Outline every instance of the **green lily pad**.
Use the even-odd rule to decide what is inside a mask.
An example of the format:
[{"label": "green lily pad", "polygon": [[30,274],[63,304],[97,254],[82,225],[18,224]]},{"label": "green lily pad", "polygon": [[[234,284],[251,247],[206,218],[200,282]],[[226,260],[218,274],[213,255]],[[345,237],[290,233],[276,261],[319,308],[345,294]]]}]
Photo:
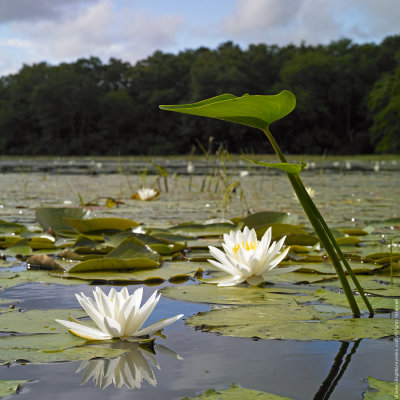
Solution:
[{"label": "green lily pad", "polygon": [[51,273],[55,280],[59,277],[64,278],[80,279],[90,282],[103,282],[107,283],[118,282],[123,282],[131,284],[142,283],[162,282],[168,280],[178,282],[192,278],[201,271],[202,265],[199,263],[187,262],[165,262],[161,268],[151,269],[139,269],[125,272],[115,271],[109,271],[77,272],[70,272],[62,274],[55,272]]},{"label": "green lily pad", "polygon": [[257,337],[263,339],[323,340],[352,340],[360,338],[368,338],[375,339],[393,335],[394,329],[394,320],[381,318],[377,319],[355,318],[328,319],[323,313],[319,313],[310,306],[301,306],[294,301],[286,304],[231,307],[199,313],[185,320],[186,324],[205,331],[218,333],[222,335],[244,337]]},{"label": "green lily pad", "polygon": [[[272,223],[255,228],[258,237],[262,237],[269,227],[272,231],[272,240],[277,240],[281,238],[286,235],[299,235],[306,236],[307,232],[303,229],[295,225],[283,223]],[[318,242],[318,239],[313,241],[310,237],[310,244],[314,244]],[[294,243],[297,244],[304,244],[302,243]]]},{"label": "green lily pad", "polygon": [[5,220],[0,220],[0,233],[17,233],[21,231],[24,227],[24,225],[16,223],[4,221]]},{"label": "green lily pad", "polygon": [[186,223],[178,225],[169,228],[169,230],[175,234],[180,234],[189,235],[197,237],[222,236],[224,234],[229,234],[233,230],[237,230],[238,228],[236,225],[228,223],[217,223],[203,224]]},{"label": "green lily pad", "polygon": [[81,219],[85,218],[89,218],[91,212],[82,208],[40,208],[36,210],[36,217],[40,225],[44,231],[52,230],[59,233],[65,231],[73,231],[72,227],[66,222],[66,218]]},{"label": "green lily pad", "polygon": [[40,364],[54,362],[89,360],[96,357],[100,357],[111,358],[116,357],[130,350],[128,349],[111,348],[108,343],[102,343],[90,344],[66,331],[62,333],[7,336],[0,337],[0,359],[3,363],[12,362]]},{"label": "green lily pad", "polygon": [[17,309],[10,312],[0,314],[0,331],[4,332],[23,333],[27,334],[38,333],[61,333],[65,331],[65,327],[55,322],[55,319],[66,319],[70,316],[76,319],[86,316],[86,314],[83,310],[77,309],[62,309],[60,310],[54,309],[48,310],[29,310],[25,312],[19,312]]},{"label": "green lily pad", "polygon": [[372,389],[372,391],[369,390],[365,393],[364,400],[396,400],[400,391],[400,385],[398,382],[381,380],[369,377],[368,378],[369,389]]},{"label": "green lily pad", "polygon": [[255,400],[253,399],[262,400],[292,400],[289,398],[254,390],[243,388],[233,383],[228,389],[221,390],[209,389],[204,392],[199,396],[188,398],[190,397],[185,397],[180,400]]},{"label": "green lily pad", "polygon": [[65,218],[65,221],[79,232],[84,234],[87,233],[98,233],[103,232],[112,233],[124,231],[131,229],[140,225],[135,221],[129,219],[117,218],[99,218],[89,219]]},{"label": "green lily pad", "polygon": [[27,239],[20,239],[16,241],[11,245],[11,246],[6,249],[4,253],[7,255],[13,256],[18,255],[27,255],[32,254],[32,250]]},{"label": "green lily pad", "polygon": [[159,266],[161,261],[159,254],[142,243],[141,241],[134,237],[128,237],[121,242],[119,246],[114,249],[102,258],[89,259],[75,264],[72,264],[65,270],[71,273],[79,273],[99,271],[117,270],[115,271],[132,270],[138,268],[155,268]]},{"label": "green lily pad", "polygon": [[311,301],[316,300],[311,291],[304,291],[302,287],[297,290],[289,288],[281,288],[245,287],[219,287],[215,285],[204,284],[198,285],[191,285],[167,287],[163,288],[160,292],[166,297],[182,301],[188,301],[204,303],[235,305],[277,304],[286,304],[295,298],[299,301]]},{"label": "green lily pad", "polygon": [[[308,273],[308,272],[312,273],[331,274],[337,274],[331,262],[330,261],[326,261],[321,263],[305,263],[302,267],[297,270],[299,272]],[[382,268],[382,267],[375,264],[354,262],[350,261],[349,264],[355,274],[368,274],[372,272],[375,272]],[[346,269],[344,273],[347,273]]]},{"label": "green lily pad", "polygon": [[250,215],[242,219],[241,220],[244,225],[249,227],[249,229],[256,229],[260,227],[268,225],[272,223],[289,224],[297,224],[298,219],[297,215],[282,212],[270,211],[261,211],[263,212],[258,212]]},{"label": "green lily pad", "polygon": [[0,290],[29,282],[34,282],[46,284],[54,284],[67,285],[69,286],[77,284],[82,284],[82,281],[74,279],[63,279],[63,275],[59,274],[57,278],[52,276],[46,271],[36,271],[31,270],[27,271],[14,272],[6,271],[0,271]]},{"label": "green lily pad", "polygon": [[17,393],[20,389],[22,385],[30,381],[28,380],[0,380],[0,397],[7,396]]},{"label": "green lily pad", "polygon": [[[345,295],[342,293],[336,292],[329,290],[319,289],[313,293],[316,297],[321,299],[324,303],[328,303],[332,305],[343,307],[349,307],[349,305]],[[369,301],[373,309],[382,309],[395,311],[396,307],[396,299],[392,298],[374,297],[369,297]],[[361,310],[368,311],[363,301],[360,296],[354,296]],[[399,296],[400,298],[400,291]]]}]

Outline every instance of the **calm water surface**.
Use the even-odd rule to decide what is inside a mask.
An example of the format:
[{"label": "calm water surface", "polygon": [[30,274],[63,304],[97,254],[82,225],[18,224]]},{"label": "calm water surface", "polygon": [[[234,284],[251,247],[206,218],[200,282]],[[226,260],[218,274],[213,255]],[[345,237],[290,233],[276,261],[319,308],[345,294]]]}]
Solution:
[{"label": "calm water surface", "polygon": [[[193,396],[209,388],[223,389],[233,382],[244,387],[301,400],[313,399],[327,376],[339,351],[346,348],[347,358],[356,344],[350,343],[314,341],[310,342],[279,340],[268,341],[226,337],[197,331],[185,326],[182,320],[165,329],[166,339],[157,339],[156,355],[143,355],[154,376],[132,390],[125,386],[119,389],[111,385],[102,391],[91,379],[81,385],[84,370],[79,371],[80,362],[67,362],[44,365],[22,365],[0,366],[0,379],[29,379],[33,381],[23,386],[17,398],[50,400],[57,399],[179,399],[184,396]],[[280,210],[299,214],[301,220],[305,220],[285,176],[275,175],[239,177],[239,170],[228,179],[240,180],[246,202],[235,193],[224,215],[221,206],[223,191],[214,181],[206,183],[204,191],[200,191],[205,177],[169,177],[167,194],[163,182],[160,183],[162,191],[160,199],[154,202],[136,202],[129,199],[141,184],[148,186],[159,185],[155,176],[98,175],[94,176],[30,174],[4,174],[0,176],[0,219],[35,224],[34,210],[40,206],[78,206],[80,196],[86,201],[97,199],[103,205],[106,197],[120,199],[125,202],[119,208],[96,210],[97,215],[127,217],[156,227],[178,222],[245,215],[247,211]],[[368,173],[360,172],[322,173],[317,171],[304,173],[304,182],[316,190],[316,201],[327,220],[334,226],[364,226],[372,220],[380,220],[399,216],[400,195],[398,190],[400,174],[396,172]],[[366,377],[371,376],[378,379],[394,380],[394,341],[382,340],[361,340],[340,380],[332,392],[330,399],[360,399],[367,386]],[[47,285],[31,283],[1,291],[1,297],[21,300],[19,306],[25,309],[78,308],[74,293],[82,291],[89,294],[92,288],[85,284],[77,286]],[[210,306],[176,301],[162,298],[149,322],[155,322],[161,318],[183,313],[187,316],[210,309]],[[158,287],[145,287],[145,297],[151,294]]]}]

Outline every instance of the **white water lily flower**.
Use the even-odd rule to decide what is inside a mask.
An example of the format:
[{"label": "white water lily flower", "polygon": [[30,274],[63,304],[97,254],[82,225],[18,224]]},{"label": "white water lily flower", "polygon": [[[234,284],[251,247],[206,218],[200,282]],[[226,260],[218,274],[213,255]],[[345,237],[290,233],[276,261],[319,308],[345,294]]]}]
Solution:
[{"label": "white water lily flower", "polygon": [[220,270],[225,272],[230,276],[219,278],[203,280],[206,282],[216,283],[220,286],[233,286],[246,281],[251,285],[255,285],[265,281],[264,276],[280,274],[293,271],[299,268],[299,266],[284,268],[275,268],[287,255],[289,248],[281,252],[286,236],[270,245],[271,241],[271,228],[268,228],[261,240],[258,242],[255,230],[245,227],[243,231],[231,231],[229,235],[225,233],[223,246],[225,253],[213,246],[209,246],[210,253],[217,261],[210,259],[208,261]]},{"label": "white water lily flower", "polygon": [[151,188],[142,188],[140,189],[130,198],[144,201],[148,201],[153,199],[159,196],[159,191],[155,189]]},{"label": "white water lily flower", "polygon": [[92,319],[98,328],[94,328],[83,324],[78,321],[55,320],[59,323],[67,327],[72,334],[87,340],[108,340],[114,338],[119,338],[130,341],[139,340],[144,336],[149,336],[158,331],[168,326],[183,316],[182,314],[160,321],[145,328],[141,329],[144,323],[153,311],[161,296],[156,290],[142,307],[140,307],[143,293],[143,287],[139,288],[130,296],[126,286],[119,292],[112,288],[107,296],[98,286],[93,292],[95,300],[82,294],[76,294],[78,301],[86,312]]}]

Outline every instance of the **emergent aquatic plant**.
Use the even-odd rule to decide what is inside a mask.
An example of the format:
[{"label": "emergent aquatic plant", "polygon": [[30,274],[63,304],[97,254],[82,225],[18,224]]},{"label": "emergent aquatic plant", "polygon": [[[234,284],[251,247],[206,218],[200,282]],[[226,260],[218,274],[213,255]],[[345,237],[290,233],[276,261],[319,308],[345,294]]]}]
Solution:
[{"label": "emergent aquatic plant", "polygon": [[246,95],[239,97],[232,94],[225,94],[191,104],[171,105],[161,105],[160,109],[200,116],[209,117],[232,122],[260,129],[264,132],[274,149],[281,163],[271,163],[255,162],[268,167],[276,168],[286,172],[292,186],[307,216],[334,266],[354,316],[360,316],[360,311],[344,272],[342,265],[346,268],[358,291],[362,297],[371,315],[373,314],[373,310],[347,260],[342,252],[333,235],[308,193],[299,175],[306,163],[296,164],[289,163],[279,147],[269,129],[271,123],[280,119],[288,114],[295,108],[296,102],[294,94],[289,91],[285,90],[276,95]]},{"label": "emergent aquatic plant", "polygon": [[63,320],[58,320],[55,321],[67,327],[72,334],[87,340],[107,340],[115,338],[119,338],[130,341],[139,341],[168,326],[183,316],[182,314],[160,321],[143,329],[141,327],[153,311],[159,300],[161,295],[158,295],[156,290],[144,305],[140,307],[143,291],[143,287],[139,288],[130,296],[126,286],[119,292],[112,288],[107,296],[98,286],[93,292],[95,300],[88,297],[81,293],[81,295],[76,294],[77,299],[83,308],[99,328],[94,328],[83,324],[76,320],[67,321]]}]

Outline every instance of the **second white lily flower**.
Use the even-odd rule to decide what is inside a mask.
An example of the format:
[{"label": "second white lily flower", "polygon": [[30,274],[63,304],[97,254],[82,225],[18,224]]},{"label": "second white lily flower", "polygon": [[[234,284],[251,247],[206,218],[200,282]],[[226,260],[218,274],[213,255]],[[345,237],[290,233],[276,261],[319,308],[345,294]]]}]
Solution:
[{"label": "second white lily flower", "polygon": [[77,299],[83,308],[98,328],[91,327],[83,324],[78,321],[55,320],[59,323],[67,327],[72,334],[87,340],[107,340],[115,338],[120,338],[126,340],[140,341],[140,337],[149,336],[162,329],[168,326],[183,316],[182,314],[160,321],[145,328],[141,329],[143,325],[154,309],[158,302],[161,296],[156,290],[142,307],[140,307],[143,293],[143,287],[139,288],[130,296],[126,286],[119,292],[112,288],[107,296],[98,286],[93,292],[95,300],[82,294],[76,294]]},{"label": "second white lily flower", "polygon": [[267,275],[273,275],[291,272],[299,268],[299,266],[284,268],[275,268],[286,256],[289,250],[289,247],[281,252],[286,236],[271,244],[271,227],[267,230],[260,241],[258,241],[255,230],[245,227],[243,231],[231,231],[229,235],[225,233],[222,245],[225,253],[215,247],[209,245],[210,254],[217,260],[209,259],[208,261],[220,270],[226,272],[228,276],[219,278],[203,280],[209,283],[216,283],[220,286],[233,286],[246,281],[251,285],[255,285],[264,282]]}]

